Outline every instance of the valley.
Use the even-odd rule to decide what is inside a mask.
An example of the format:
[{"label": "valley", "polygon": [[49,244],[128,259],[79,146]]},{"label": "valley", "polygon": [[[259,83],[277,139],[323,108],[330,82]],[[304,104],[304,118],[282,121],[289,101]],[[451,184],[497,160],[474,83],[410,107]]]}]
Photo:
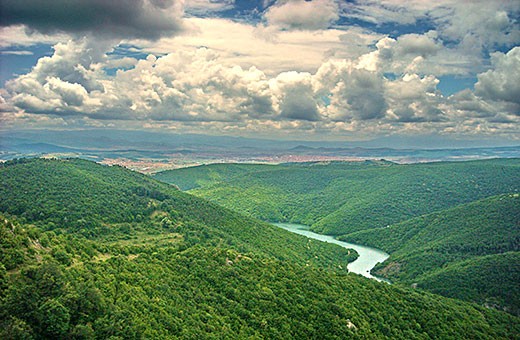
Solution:
[{"label": "valley", "polygon": [[488,339],[513,338],[520,333],[520,324],[517,316],[485,306],[444,297],[404,285],[382,283],[348,272],[347,267],[359,257],[354,250],[323,242],[314,241],[184,192],[173,186],[118,166],[108,166],[77,159],[19,159],[0,164],[0,243],[0,320],[2,337],[48,339],[89,338],[237,338],[386,338],[390,339],[471,337]]},{"label": "valley", "polygon": [[391,280],[395,284],[418,288],[519,314],[519,295],[520,268],[514,259],[520,252],[520,159],[495,159],[478,161],[399,164],[387,161],[290,163],[277,165],[210,165],[157,173],[156,178],[178,185],[192,193],[244,214],[271,222],[310,225],[310,231],[333,236],[338,240],[375,247],[390,254],[389,258],[376,265],[371,274]]},{"label": "valley", "polygon": [[274,225],[297,234],[305,236],[311,239],[315,239],[324,242],[336,244],[348,249],[352,249],[358,253],[359,257],[352,262],[348,264],[347,268],[350,272],[374,279],[381,282],[386,280],[371,275],[370,271],[379,263],[381,263],[386,260],[389,256],[388,254],[378,249],[368,247],[356,244],[340,241],[331,236],[315,233],[309,230],[308,226],[298,225],[299,224],[274,223]]}]

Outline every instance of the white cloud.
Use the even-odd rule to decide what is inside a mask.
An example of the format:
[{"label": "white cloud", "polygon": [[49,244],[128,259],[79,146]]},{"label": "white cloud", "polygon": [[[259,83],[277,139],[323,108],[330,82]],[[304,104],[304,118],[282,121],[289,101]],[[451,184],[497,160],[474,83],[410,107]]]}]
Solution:
[{"label": "white cloud", "polygon": [[13,46],[29,46],[37,44],[55,44],[60,41],[66,41],[69,39],[68,35],[62,33],[58,34],[40,34],[42,33],[28,31],[23,25],[18,25],[14,26],[0,27],[0,48],[5,48]]},{"label": "white cloud", "polygon": [[238,65],[245,69],[254,66],[271,76],[287,71],[296,71],[315,72],[322,63],[331,57],[353,59],[369,51],[369,46],[382,37],[382,35],[368,32],[358,28],[320,30],[316,31],[303,31],[299,30],[281,31],[260,25],[254,26],[244,23],[234,22],[230,20],[209,18],[205,19],[195,18],[186,19],[186,23],[198,28],[189,34],[170,38],[164,38],[156,42],[144,41],[131,41],[133,45],[141,46],[145,52],[155,54],[166,54],[174,50],[193,50],[202,46],[219,53],[221,63],[231,66]]},{"label": "white cloud", "polygon": [[277,98],[279,114],[281,118],[298,120],[315,121],[320,120],[318,112],[317,104],[314,98],[314,93],[312,87],[312,77],[310,73],[299,73],[295,71],[282,73],[270,82],[272,90]]},{"label": "white cloud", "polygon": [[197,15],[205,15],[211,12],[216,12],[233,9],[235,0],[223,0],[219,1],[211,0],[186,0],[184,4],[184,8],[187,13]]},{"label": "white cloud", "polygon": [[272,6],[264,13],[264,17],[270,25],[277,26],[286,29],[311,30],[326,29],[333,23],[339,19],[338,11],[339,9],[335,1],[331,0],[315,0],[311,1],[299,0],[279,0],[276,4]]},{"label": "white cloud", "polygon": [[[511,101],[517,90],[513,81],[519,76],[510,70],[518,70],[518,47],[505,54],[493,55],[493,69],[480,75],[476,93],[467,90],[449,98],[443,97],[437,89],[439,81],[435,75],[429,74],[423,64],[438,56],[437,41],[433,32],[425,35],[408,35],[400,39],[383,38],[376,44],[377,50],[352,58],[328,58],[322,54],[313,60],[316,70],[274,72],[275,66],[268,64],[269,73],[258,67],[237,66],[229,50],[217,52],[215,48],[198,48],[188,45],[179,44],[176,52],[158,56],[150,55],[145,59],[124,58],[120,60],[109,59],[106,55],[111,46],[97,46],[85,39],[56,45],[54,55],[40,59],[32,71],[9,82],[2,94],[4,111],[12,112],[1,115],[4,121],[9,117],[23,121],[30,119],[32,113],[52,118],[48,121],[91,124],[111,124],[115,119],[132,125],[137,121],[157,127],[173,127],[238,133],[246,131],[267,134],[270,129],[283,135],[305,131],[310,134],[330,133],[340,135],[350,133],[360,136],[380,133],[423,132],[435,132],[466,133],[477,126],[484,133],[497,132],[502,124],[510,134],[519,119],[513,113],[518,111],[518,103]],[[288,46],[286,33],[290,35],[293,43],[300,44],[310,32],[282,32],[284,49]],[[392,67],[404,74],[396,79],[386,79],[384,73]],[[103,69],[123,66],[111,77]],[[154,46],[164,47],[165,41],[158,41]],[[340,34],[334,36],[341,43]]]},{"label": "white cloud", "polygon": [[422,77],[416,74],[405,74],[402,78],[392,81],[386,82],[386,96],[389,107],[388,113],[389,117],[401,122],[436,122],[444,119],[442,110],[440,108],[444,98],[436,88],[440,80],[431,75]]},{"label": "white cloud", "polygon": [[31,51],[23,50],[4,50],[6,51],[1,51],[0,54],[5,55],[15,55],[24,56],[31,55],[35,54]]},{"label": "white cloud", "polygon": [[[478,75],[478,81],[475,85],[475,93],[483,98],[495,101],[503,101],[515,103],[520,105],[520,47],[515,47],[506,54],[499,52],[494,53],[491,57],[492,69]],[[520,111],[516,113],[520,115]]]},{"label": "white cloud", "polygon": [[350,61],[342,60],[325,62],[317,72],[315,79],[318,94],[326,97],[330,100],[330,104],[322,107],[323,115],[334,121],[341,121],[364,120],[383,118],[386,105],[383,90],[383,79],[380,74],[358,67]]},{"label": "white cloud", "polygon": [[428,1],[420,0],[384,0],[380,1],[368,0],[359,0],[353,3],[344,3],[341,7],[341,16],[358,19],[380,25],[386,23],[393,23],[401,25],[431,25],[438,34],[438,39],[448,46],[450,51],[462,58],[473,62],[477,61],[479,67],[482,51],[492,50],[494,46],[512,46],[520,44],[520,23],[517,19],[520,14],[520,7],[517,0],[496,0],[492,1],[484,0],[467,1],[451,0]]}]

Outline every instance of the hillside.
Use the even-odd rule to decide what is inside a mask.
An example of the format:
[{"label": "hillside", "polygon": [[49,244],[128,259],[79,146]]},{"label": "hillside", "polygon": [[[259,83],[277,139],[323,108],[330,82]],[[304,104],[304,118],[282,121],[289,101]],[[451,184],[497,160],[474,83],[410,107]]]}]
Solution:
[{"label": "hillside", "polygon": [[176,169],[159,172],[153,175],[154,178],[160,181],[174,184],[184,191],[202,187],[207,187],[219,182],[226,181],[232,178],[252,172],[257,172],[270,169],[274,167],[273,165],[249,164],[240,164],[228,163],[226,164],[215,164]]},{"label": "hillside", "polygon": [[[384,161],[307,163],[286,164],[275,166],[243,165],[248,171],[238,175],[234,166],[216,165],[205,166],[204,171],[213,173],[213,178],[222,178],[221,182],[208,181],[206,186],[189,191],[194,194],[211,200],[223,206],[264,220],[305,224],[311,226],[313,231],[328,234],[338,235],[395,224],[409,219],[497,194],[520,191],[520,159],[497,159],[490,160],[463,162],[447,162],[400,165]],[[203,170],[197,167],[170,171],[167,176],[158,174],[158,177],[177,185],[175,173],[179,172],[179,184],[191,175],[191,182],[203,183],[207,176],[199,177]]]},{"label": "hillside", "polygon": [[[405,284],[419,287],[434,292],[508,310],[513,313],[518,313],[520,306],[518,299],[510,296],[520,296],[518,269],[514,271],[515,262],[509,262],[516,253],[510,256],[482,257],[519,251],[520,237],[520,204],[516,194],[520,189],[520,159],[496,159],[454,163],[435,163],[400,165],[382,161],[287,164],[256,171],[254,165],[249,166],[251,170],[247,173],[190,192],[208,198],[232,209],[268,220],[284,220],[311,225],[313,230],[324,233],[343,234],[337,237],[346,241],[373,246],[392,254],[387,261],[375,268],[374,273]],[[226,168],[221,165],[216,171],[225,172]],[[493,271],[489,267],[491,262],[497,264]],[[193,167],[193,178],[197,178],[197,173]]]},{"label": "hillside", "polygon": [[31,223],[36,223],[44,230],[66,230],[87,238],[102,237],[116,241],[122,237],[126,240],[136,239],[140,234],[157,233],[182,233],[183,242],[188,246],[201,243],[224,244],[245,252],[253,251],[265,255],[329,267],[344,264],[348,259],[345,250],[338,253],[337,248],[326,244],[308,244],[305,238],[288,233],[261,221],[249,219],[204,200],[182,192],[169,185],[151,179],[147,176],[116,166],[104,166],[78,159],[58,160],[33,159],[13,162],[0,166],[1,185],[0,190],[0,211],[17,216]]},{"label": "hillside", "polygon": [[427,215],[381,229],[363,231],[340,237],[346,240],[374,246],[391,253],[390,258],[374,270],[376,274],[410,284],[417,283],[419,287],[448,296],[461,298],[481,303],[500,306],[516,313],[520,312],[520,286],[520,268],[518,258],[520,254],[520,194],[503,194]]},{"label": "hillside", "polygon": [[237,338],[390,338],[394,339],[433,338],[513,338],[520,334],[520,320],[508,314],[429,294],[367,280],[339,269],[338,265],[345,262],[346,254],[338,247],[318,244],[231,212],[136,173],[117,167],[107,167],[80,160],[21,160],[0,166],[0,245],[0,337],[49,339],[80,338]]}]

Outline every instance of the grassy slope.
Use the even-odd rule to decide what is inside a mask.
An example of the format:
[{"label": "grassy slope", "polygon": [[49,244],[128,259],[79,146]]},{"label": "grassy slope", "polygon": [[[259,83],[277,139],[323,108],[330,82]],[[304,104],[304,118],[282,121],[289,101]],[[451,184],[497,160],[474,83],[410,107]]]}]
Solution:
[{"label": "grassy slope", "polygon": [[491,197],[432,214],[423,216],[382,229],[362,231],[341,237],[350,241],[371,245],[385,250],[391,253],[391,257],[375,269],[377,274],[408,283],[416,282],[420,286],[432,291],[481,303],[496,304],[517,313],[520,309],[519,297],[520,293],[520,272],[517,259],[520,253],[520,198],[518,194],[506,194]]},{"label": "grassy slope", "polygon": [[[293,252],[301,251],[301,239],[246,219],[204,201],[179,192],[145,177],[117,167],[105,167],[82,161],[54,161],[32,160],[21,164],[4,165],[1,170],[0,260],[0,333],[2,337],[31,335],[37,338],[106,338],[113,337],[136,338],[222,338],[281,338],[285,337],[356,338],[513,338],[520,333],[519,319],[513,316],[444,298],[378,283],[336,270],[324,269],[337,261],[337,257],[308,266],[309,257],[298,260]],[[268,231],[269,242],[262,241]]]}]

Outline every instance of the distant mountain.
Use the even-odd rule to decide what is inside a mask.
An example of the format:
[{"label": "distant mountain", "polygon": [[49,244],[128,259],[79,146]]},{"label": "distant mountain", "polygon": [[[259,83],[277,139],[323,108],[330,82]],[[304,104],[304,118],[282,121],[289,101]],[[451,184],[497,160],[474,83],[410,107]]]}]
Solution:
[{"label": "distant mountain", "polygon": [[260,150],[282,150],[289,151],[308,150],[309,148],[344,149],[362,148],[369,149],[434,150],[463,148],[490,149],[501,147],[516,147],[516,156],[520,154],[518,143],[499,141],[473,141],[455,140],[442,136],[410,137],[394,136],[365,141],[315,141],[281,140],[195,134],[182,134],[149,130],[86,129],[85,129],[83,130],[0,130],[0,150],[7,150],[14,146],[21,144],[46,143],[64,147],[93,150],[134,149],[160,151],[166,151],[184,148],[189,149],[193,148],[198,149],[203,147],[209,150],[218,149],[225,149],[229,150],[246,148]]}]

